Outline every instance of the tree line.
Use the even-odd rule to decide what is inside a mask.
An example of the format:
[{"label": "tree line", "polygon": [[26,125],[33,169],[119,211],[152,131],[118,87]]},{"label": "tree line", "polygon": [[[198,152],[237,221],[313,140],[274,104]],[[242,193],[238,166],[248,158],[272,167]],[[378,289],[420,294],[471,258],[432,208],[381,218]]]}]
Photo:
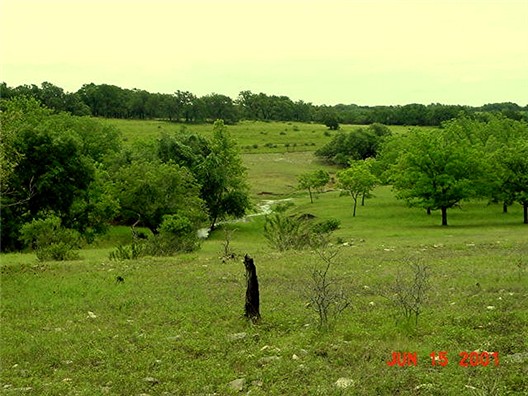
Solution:
[{"label": "tree line", "polygon": [[214,123],[212,137],[208,138],[190,133],[165,134],[151,144],[124,148],[119,130],[95,118],[74,116],[65,112],[58,113],[42,105],[34,98],[16,97],[5,101],[0,117],[2,126],[0,139],[1,215],[1,251],[17,250],[27,247],[34,248],[43,258],[64,259],[72,248],[83,243],[89,243],[102,234],[113,224],[147,227],[149,231],[150,248],[157,253],[170,254],[176,251],[190,251],[198,246],[197,230],[202,227],[213,228],[220,219],[243,216],[251,206],[246,175],[238,150],[223,122],[219,120]]},{"label": "tree line", "polygon": [[84,84],[77,92],[65,92],[62,88],[45,81],[39,86],[34,84],[9,87],[5,82],[0,84],[0,97],[3,101],[20,96],[33,97],[51,110],[68,112],[74,115],[90,115],[98,117],[130,119],[165,119],[173,121],[192,123],[213,122],[218,118],[229,124],[245,120],[316,122],[325,124],[332,129],[337,129],[339,123],[365,125],[375,123],[395,125],[437,126],[462,114],[470,114],[486,112],[499,113],[506,117],[517,120],[528,120],[528,105],[523,107],[512,102],[486,104],[478,107],[434,103],[427,105],[417,103],[393,106],[362,106],[354,104],[340,104],[333,106],[312,104],[301,100],[295,101],[286,96],[254,93],[248,90],[241,91],[235,100],[223,94],[213,93],[199,97],[191,92],[178,90],[171,94],[153,93],[140,89],[127,89],[108,84]]},{"label": "tree line", "polygon": [[[404,200],[410,205],[421,207],[429,214],[434,210],[440,210],[442,217],[442,225],[448,225],[447,211],[470,199],[486,199],[491,203],[502,203],[504,213],[515,203],[522,204],[524,224],[528,224],[528,123],[511,119],[501,114],[480,113],[471,115],[463,115],[443,123],[440,128],[411,129],[407,134],[391,134],[387,126],[376,124],[346,132],[338,132],[331,141],[316,151],[315,155],[328,162],[346,168],[337,173],[337,185],[345,193],[351,196],[354,202],[353,213],[355,217],[358,197],[366,198],[376,184],[391,184],[395,190],[398,198]],[[314,173],[301,174],[299,187],[310,191],[319,185]]]}]

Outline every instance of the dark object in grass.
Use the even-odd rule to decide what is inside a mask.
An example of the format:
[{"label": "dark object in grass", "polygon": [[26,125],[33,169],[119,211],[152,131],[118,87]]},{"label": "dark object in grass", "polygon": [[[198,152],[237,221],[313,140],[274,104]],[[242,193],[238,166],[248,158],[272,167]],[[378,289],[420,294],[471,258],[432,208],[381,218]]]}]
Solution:
[{"label": "dark object in grass", "polygon": [[121,276],[117,276],[116,279],[116,283],[120,283],[124,282],[124,278]]},{"label": "dark object in grass", "polygon": [[258,322],[260,320],[259,301],[259,288],[257,275],[256,270],[253,259],[248,255],[246,254],[244,258],[244,263],[246,271],[246,276],[247,286],[245,304],[245,317],[249,319],[254,323]]}]

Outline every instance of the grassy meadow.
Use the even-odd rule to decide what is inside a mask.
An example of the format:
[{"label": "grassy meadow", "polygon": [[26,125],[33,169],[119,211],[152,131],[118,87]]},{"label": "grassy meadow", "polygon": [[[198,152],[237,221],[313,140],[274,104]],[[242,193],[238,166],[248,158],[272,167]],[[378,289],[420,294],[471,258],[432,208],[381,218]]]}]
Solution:
[{"label": "grassy meadow", "polygon": [[[237,141],[243,153],[273,153],[313,151],[329,142],[336,131],[329,131],[327,127],[321,124],[293,122],[242,121],[236,124],[228,126],[228,130]],[[112,119],[107,122],[118,128],[122,133],[125,142],[129,143],[151,141],[159,137],[161,133],[179,133],[183,131],[201,134],[205,136],[212,136],[212,124],[184,124],[166,121],[147,120],[149,121],[135,120]],[[403,126],[390,126],[393,133],[406,132],[410,128]],[[362,125],[342,125],[340,130],[348,132]]]},{"label": "grassy meadow", "polygon": [[[440,214],[407,207],[395,199],[390,187],[380,186],[352,218],[352,199],[333,190],[319,194],[312,205],[306,192],[295,190],[297,174],[321,167],[311,152],[329,139],[323,126],[299,124],[297,132],[287,123],[244,123],[228,127],[243,147],[258,143],[259,150],[242,150],[255,201],[291,198],[291,214],[311,214],[317,219],[338,218],[342,222],[331,241],[337,254],[328,273],[350,298],[351,306],[324,331],[318,330],[316,313],[307,305],[311,271],[323,265],[318,255],[311,250],[278,252],[268,245],[263,235],[264,216],[255,216],[244,222],[224,224],[205,241],[198,252],[171,257],[147,257],[139,260],[111,261],[108,254],[120,243],[126,243],[131,237],[127,227],[115,227],[109,234],[80,252],[81,260],[64,262],[38,262],[33,253],[1,254],[1,393],[19,395],[380,395],[527,395],[528,387],[528,229],[522,222],[521,205],[512,206],[506,215],[501,206],[472,201],[448,212],[449,227],[440,227]],[[411,263],[426,265],[431,275],[418,324],[405,320],[391,299],[396,280],[412,281]],[[262,321],[254,326],[243,318],[245,287],[243,255],[248,253],[255,259],[260,285]],[[181,128],[170,123],[118,121],[128,142],[155,138],[160,129]],[[461,367],[459,352],[498,352],[499,365]],[[261,147],[266,141],[277,143],[297,133],[300,141],[316,144],[298,152]],[[417,367],[387,366],[393,352],[417,352]],[[222,261],[226,230],[234,230],[230,244],[238,258]],[[447,351],[449,364],[432,366],[431,352]],[[133,129],[141,123],[141,138]],[[266,126],[267,136],[259,133]]]}]

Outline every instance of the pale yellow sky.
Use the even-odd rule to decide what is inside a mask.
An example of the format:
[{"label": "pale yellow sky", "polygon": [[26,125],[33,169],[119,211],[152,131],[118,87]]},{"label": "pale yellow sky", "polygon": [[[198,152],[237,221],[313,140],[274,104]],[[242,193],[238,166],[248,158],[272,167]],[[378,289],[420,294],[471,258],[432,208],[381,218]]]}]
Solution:
[{"label": "pale yellow sky", "polygon": [[453,103],[477,105],[493,102],[511,101],[523,105],[528,104],[528,0],[369,0],[225,0],[0,0],[0,80],[11,86],[49,81],[69,91],[76,91],[85,83],[110,83],[126,88],[139,88],[154,92],[170,93],[180,89],[203,95],[214,92],[236,97],[241,90],[288,96],[317,104],[355,103],[360,104]]}]

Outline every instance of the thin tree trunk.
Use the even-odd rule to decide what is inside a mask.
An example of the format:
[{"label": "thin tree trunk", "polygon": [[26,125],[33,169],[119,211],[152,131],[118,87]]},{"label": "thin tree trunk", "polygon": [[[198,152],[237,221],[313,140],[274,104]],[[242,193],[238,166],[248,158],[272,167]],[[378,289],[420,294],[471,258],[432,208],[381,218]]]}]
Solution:
[{"label": "thin tree trunk", "polygon": [[310,196],[310,200],[312,204],[313,202],[312,192],[310,187],[308,187],[309,194]]},{"label": "thin tree trunk", "polygon": [[524,224],[528,224],[528,202],[524,202],[523,204],[524,214]]},{"label": "thin tree trunk", "polygon": [[429,207],[427,207],[427,215],[431,215],[431,208]]},{"label": "thin tree trunk", "polygon": [[357,202],[357,198],[355,198],[354,201],[353,213],[353,217],[357,216],[356,215]]},{"label": "thin tree trunk", "polygon": [[503,213],[508,213],[508,204],[505,202],[503,202]]},{"label": "thin tree trunk", "polygon": [[445,207],[441,207],[442,219],[442,226],[446,226],[448,225],[447,220],[447,208]]}]

